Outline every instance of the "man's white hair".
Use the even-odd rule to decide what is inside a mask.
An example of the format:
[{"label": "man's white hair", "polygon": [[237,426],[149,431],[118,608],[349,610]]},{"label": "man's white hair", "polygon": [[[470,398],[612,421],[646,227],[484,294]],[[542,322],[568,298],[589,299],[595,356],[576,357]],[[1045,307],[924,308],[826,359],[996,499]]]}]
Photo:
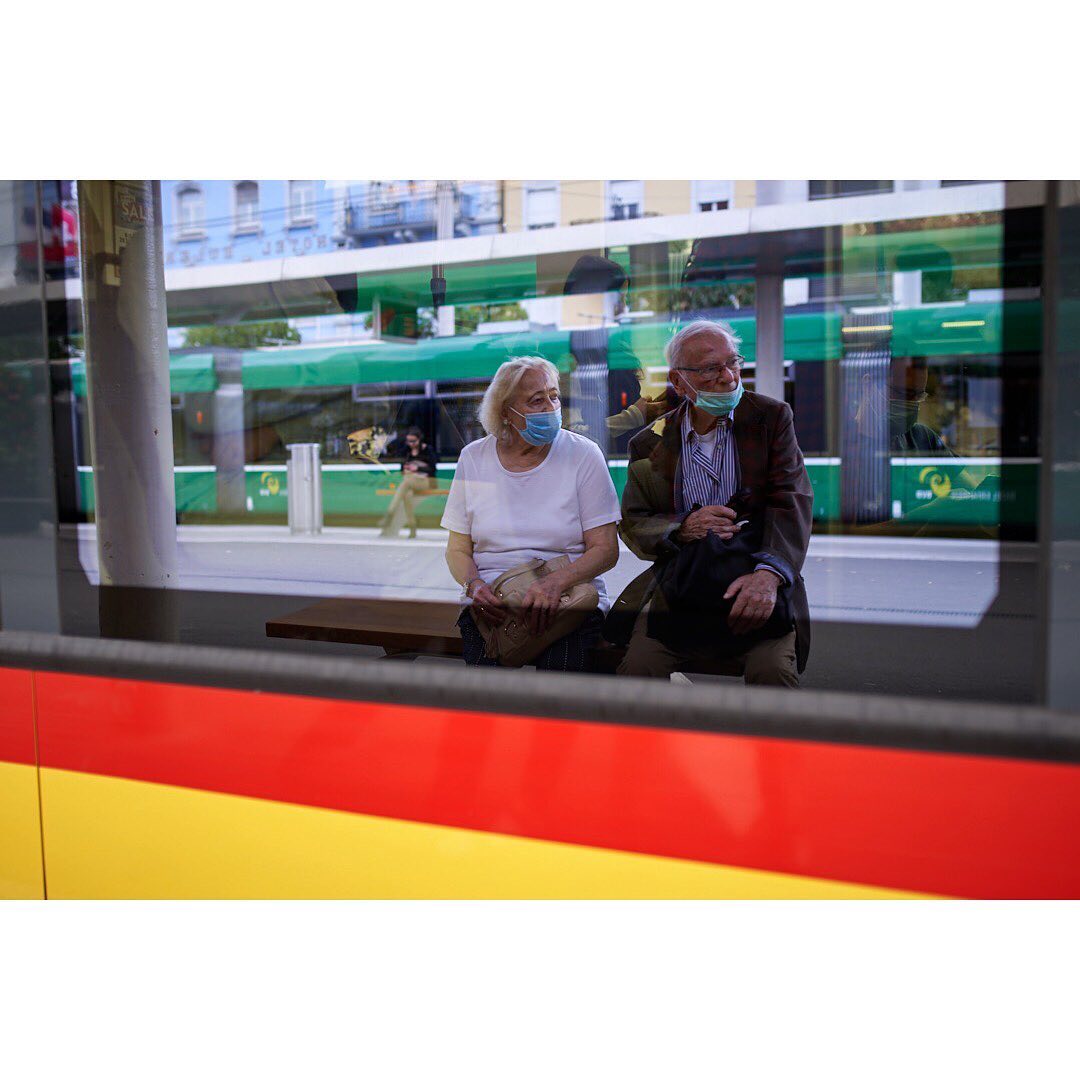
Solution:
[{"label": "man's white hair", "polygon": [[479,413],[480,422],[486,432],[498,436],[504,428],[503,411],[508,401],[514,396],[524,375],[531,370],[541,371],[557,388],[559,384],[559,373],[554,364],[540,356],[520,356],[506,361],[500,366],[484,394]]},{"label": "man's white hair", "polygon": [[741,344],[741,338],[728,323],[718,320],[697,319],[690,322],[680,329],[667,344],[664,355],[669,368],[678,368],[682,366],[682,357],[688,343],[705,336],[719,337],[725,341],[736,354]]}]

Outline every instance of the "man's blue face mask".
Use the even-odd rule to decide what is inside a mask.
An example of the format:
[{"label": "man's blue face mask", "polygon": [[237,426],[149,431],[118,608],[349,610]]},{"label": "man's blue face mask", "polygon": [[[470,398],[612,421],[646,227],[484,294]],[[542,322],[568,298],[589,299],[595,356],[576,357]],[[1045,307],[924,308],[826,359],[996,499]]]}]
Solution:
[{"label": "man's blue face mask", "polygon": [[744,390],[741,380],[732,391],[725,393],[713,393],[696,390],[696,405],[708,414],[718,417],[725,417],[731,414],[735,409],[742,397]]},{"label": "man's blue face mask", "polygon": [[526,428],[518,431],[525,441],[534,446],[542,446],[553,442],[561,428],[561,408],[557,408],[551,412],[524,414],[511,407],[511,409],[526,421]]}]

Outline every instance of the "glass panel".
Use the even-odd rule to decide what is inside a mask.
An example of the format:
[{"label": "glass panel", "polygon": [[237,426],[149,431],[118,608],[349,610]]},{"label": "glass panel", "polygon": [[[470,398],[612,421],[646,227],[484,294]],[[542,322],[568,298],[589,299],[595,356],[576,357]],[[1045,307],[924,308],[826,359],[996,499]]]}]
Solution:
[{"label": "glass panel", "polygon": [[[812,498],[808,528],[778,553],[772,575],[794,594],[802,587],[782,571],[801,564],[815,648],[799,680],[803,686],[907,692],[913,680],[946,696],[1032,701],[1040,682],[1034,644],[1042,394],[1041,195],[1031,187],[997,183],[969,183],[962,214],[948,188],[889,181],[222,181],[161,181],[162,247],[167,299],[168,415],[184,641],[379,654],[380,645],[266,637],[266,622],[326,598],[452,605],[451,635],[429,639],[454,653],[463,647],[454,622],[465,582],[447,560],[448,525],[465,524],[449,494],[491,430],[517,446],[521,464],[539,460],[519,429],[543,444],[546,405],[517,399],[484,419],[483,402],[505,362],[540,356],[559,396],[563,444],[578,447],[570,509],[551,509],[542,490],[508,521],[500,558],[583,554],[587,521],[601,529],[645,499],[655,529],[694,513],[695,483],[719,506],[749,486],[748,522],[763,521],[772,480],[760,470],[779,453],[741,425],[757,401],[772,433],[789,407]],[[44,206],[15,210],[7,254],[13,289],[39,274],[59,291],[46,295],[57,516],[79,584],[67,620],[98,633],[98,505],[86,353],[74,259],[77,225],[72,185],[55,181]],[[602,570],[605,607],[696,538],[684,532],[662,551],[624,523],[611,567]],[[692,424],[729,401],[728,352],[742,356],[737,381],[747,396],[729,427]],[[770,204],[771,232],[739,231],[738,215],[691,216],[726,201],[736,209]],[[680,373],[669,370],[671,339],[697,319],[711,324]],[[708,459],[695,481],[658,450],[665,438]],[[472,237],[517,232],[513,258],[479,258]],[[488,472],[461,484],[516,483],[514,461],[496,457]],[[736,488],[714,450],[726,429],[738,448]],[[579,532],[556,551],[550,521],[571,511]],[[440,266],[409,256],[411,244],[440,239]],[[323,277],[304,256],[340,252],[335,274]],[[623,653],[589,645],[584,663],[615,665]],[[319,463],[305,484],[288,472],[300,454]],[[298,498],[318,492],[321,513],[302,521]],[[473,560],[490,579],[510,565]],[[500,542],[477,532],[473,554]],[[311,227],[289,231],[301,215]]]}]

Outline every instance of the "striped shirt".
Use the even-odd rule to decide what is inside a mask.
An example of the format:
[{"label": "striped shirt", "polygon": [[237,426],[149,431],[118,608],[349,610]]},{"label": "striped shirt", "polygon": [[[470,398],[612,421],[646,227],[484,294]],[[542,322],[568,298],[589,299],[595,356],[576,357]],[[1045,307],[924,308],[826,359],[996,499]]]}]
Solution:
[{"label": "striped shirt", "polygon": [[676,512],[682,514],[688,512],[695,506],[717,506],[727,504],[739,486],[739,466],[736,446],[732,431],[732,417],[720,419],[710,433],[703,437],[694,432],[692,424],[692,409],[686,408],[681,426],[682,448],[679,460],[679,482],[676,486]]},{"label": "striped shirt", "polygon": [[[682,450],[680,454],[676,487],[676,513],[686,514],[696,506],[719,506],[727,504],[739,487],[740,475],[737,448],[732,431],[732,416],[719,420],[710,433],[703,437],[694,432],[692,424],[692,409],[686,408],[681,427]],[[754,569],[770,571],[787,584],[792,583],[788,573],[767,561],[759,561]],[[770,557],[764,552],[756,556],[762,560]]]}]

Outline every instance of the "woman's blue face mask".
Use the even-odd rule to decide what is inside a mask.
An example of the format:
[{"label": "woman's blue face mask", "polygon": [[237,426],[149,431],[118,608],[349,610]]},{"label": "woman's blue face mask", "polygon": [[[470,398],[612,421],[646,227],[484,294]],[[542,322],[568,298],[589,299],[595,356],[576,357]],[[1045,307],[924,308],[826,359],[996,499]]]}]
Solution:
[{"label": "woman's blue face mask", "polygon": [[526,426],[524,430],[519,429],[519,433],[525,441],[534,446],[542,446],[553,442],[561,428],[561,408],[557,407],[554,411],[548,412],[524,414],[512,407],[510,409],[525,420]]}]

